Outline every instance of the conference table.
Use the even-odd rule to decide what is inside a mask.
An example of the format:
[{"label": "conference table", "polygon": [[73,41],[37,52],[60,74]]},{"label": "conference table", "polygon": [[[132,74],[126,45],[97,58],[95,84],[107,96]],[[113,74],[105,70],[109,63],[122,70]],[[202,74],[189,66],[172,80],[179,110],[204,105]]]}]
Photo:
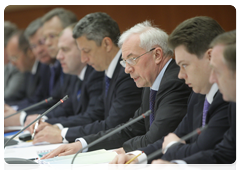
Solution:
[{"label": "conference table", "polygon": [[[43,151],[47,151],[52,150],[65,143],[54,144],[50,144],[46,142],[40,143],[36,145],[33,145],[31,141],[29,142],[24,142],[18,139],[18,137],[15,138],[15,140],[19,141],[20,142],[16,145],[9,146],[5,147],[4,152],[4,158],[12,158],[10,157],[29,159],[34,159],[39,157],[38,153]],[[108,168],[108,161],[107,163],[103,163],[92,165],[72,168],[75,170],[97,170],[95,169],[102,170],[107,170]],[[53,168],[45,166],[40,164],[40,166],[33,170],[53,170]],[[142,168],[141,170],[148,169],[146,168]],[[38,162],[37,158],[35,161],[36,162]],[[9,137],[11,136],[6,136]]]}]

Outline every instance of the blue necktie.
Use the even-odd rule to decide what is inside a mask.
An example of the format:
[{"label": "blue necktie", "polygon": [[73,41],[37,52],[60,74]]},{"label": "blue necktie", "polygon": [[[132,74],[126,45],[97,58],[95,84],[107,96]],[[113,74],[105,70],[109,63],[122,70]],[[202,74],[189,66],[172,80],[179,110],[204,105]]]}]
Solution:
[{"label": "blue necktie", "polygon": [[107,95],[110,84],[111,79],[107,76],[105,74],[105,98]]},{"label": "blue necktie", "polygon": [[81,94],[81,89],[79,89],[77,93],[77,99],[79,102]]},{"label": "blue necktie", "polygon": [[207,114],[208,109],[210,105],[210,103],[206,100],[208,99],[205,99],[204,104],[203,111],[202,122],[202,126],[205,126]]},{"label": "blue necktie", "polygon": [[51,76],[50,77],[49,91],[50,96],[52,93],[52,91],[54,86],[55,72],[54,67],[50,67]]},{"label": "blue necktie", "polygon": [[150,127],[151,125],[154,120],[154,112],[155,100],[157,91],[151,89],[150,92],[150,100],[149,98],[150,104],[150,108],[151,112],[150,117]]}]

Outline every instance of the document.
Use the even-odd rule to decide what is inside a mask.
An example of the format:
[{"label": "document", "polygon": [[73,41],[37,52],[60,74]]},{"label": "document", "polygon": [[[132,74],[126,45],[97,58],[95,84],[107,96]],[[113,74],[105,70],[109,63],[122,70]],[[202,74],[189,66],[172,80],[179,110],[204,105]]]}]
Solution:
[{"label": "document", "polygon": [[[79,153],[75,159],[74,164],[99,164],[108,163],[112,161],[115,157],[117,154],[116,152],[112,151],[108,151],[104,149],[100,149],[102,150],[98,150],[84,153]],[[75,154],[72,155],[64,156],[47,159],[41,160],[39,160],[38,164],[71,164],[73,158]]]}]

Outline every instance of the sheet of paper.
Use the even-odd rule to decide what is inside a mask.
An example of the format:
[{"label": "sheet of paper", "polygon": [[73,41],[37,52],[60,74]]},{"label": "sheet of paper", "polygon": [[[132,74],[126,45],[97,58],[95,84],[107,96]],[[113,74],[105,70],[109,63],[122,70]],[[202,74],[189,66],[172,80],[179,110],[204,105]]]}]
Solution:
[{"label": "sheet of paper", "polygon": [[[32,144],[32,142],[28,142],[30,143],[22,143],[22,147],[14,147],[19,145],[11,146],[9,146],[5,148],[4,153],[4,157],[7,158],[12,158],[10,157],[19,158],[30,159],[34,158],[38,158],[38,154],[36,154],[40,151],[49,150],[51,150],[55,149],[64,143],[58,144],[48,144],[47,146],[45,142],[45,144],[37,145],[37,146]],[[26,146],[27,145],[29,146]]]}]

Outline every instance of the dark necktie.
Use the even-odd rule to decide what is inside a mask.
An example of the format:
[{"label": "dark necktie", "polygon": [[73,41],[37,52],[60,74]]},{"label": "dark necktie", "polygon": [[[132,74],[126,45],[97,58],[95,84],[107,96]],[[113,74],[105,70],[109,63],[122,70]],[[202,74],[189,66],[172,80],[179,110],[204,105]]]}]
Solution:
[{"label": "dark necktie", "polygon": [[54,86],[55,72],[54,67],[50,67],[51,76],[50,77],[49,91],[50,96],[52,93],[52,91]]},{"label": "dark necktie", "polygon": [[205,126],[207,114],[208,109],[210,105],[208,101],[206,100],[208,99],[205,99],[204,104],[203,111],[202,122],[202,126]]},{"label": "dark necktie", "polygon": [[151,89],[150,92],[150,100],[149,98],[150,104],[150,108],[151,112],[150,117],[150,127],[151,125],[154,120],[154,112],[155,100],[157,91]]},{"label": "dark necktie", "polygon": [[107,76],[105,74],[105,98],[107,95],[110,84],[111,79]]}]

